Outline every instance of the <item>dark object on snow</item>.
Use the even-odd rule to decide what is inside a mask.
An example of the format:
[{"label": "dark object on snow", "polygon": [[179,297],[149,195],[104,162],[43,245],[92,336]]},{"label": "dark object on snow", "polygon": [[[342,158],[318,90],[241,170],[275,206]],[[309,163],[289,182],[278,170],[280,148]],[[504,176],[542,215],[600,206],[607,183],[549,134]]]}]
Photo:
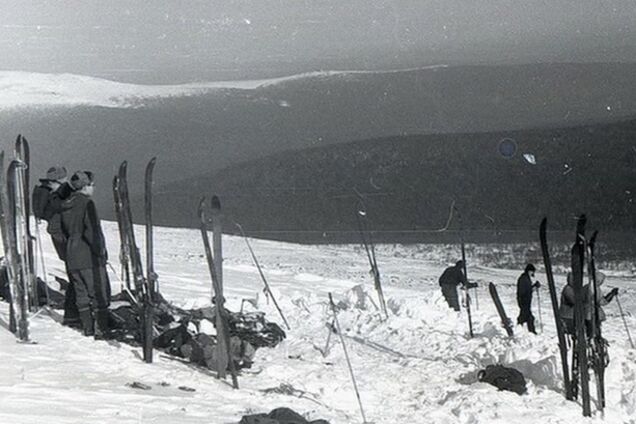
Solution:
[{"label": "dark object on snow", "polygon": [[500,390],[505,390],[514,392],[520,395],[526,393],[526,382],[522,373],[517,370],[500,365],[488,365],[484,370],[480,370],[478,374],[478,380],[482,382],[488,383],[496,387]]},{"label": "dark object on snow", "polygon": [[151,388],[150,386],[140,382],[135,382],[137,381],[131,383],[127,383],[126,386],[127,386],[134,389],[147,390],[151,390]]},{"label": "dark object on snow", "polygon": [[489,291],[497,310],[501,320],[502,324],[506,331],[509,337],[513,337],[514,335],[513,329],[511,324],[511,320],[508,317],[502,304],[495,285],[491,281],[489,284]]},{"label": "dark object on snow", "polygon": [[288,408],[282,407],[273,410],[267,414],[263,413],[243,416],[239,424],[329,424],[328,421],[321,419],[309,421],[296,412]]}]

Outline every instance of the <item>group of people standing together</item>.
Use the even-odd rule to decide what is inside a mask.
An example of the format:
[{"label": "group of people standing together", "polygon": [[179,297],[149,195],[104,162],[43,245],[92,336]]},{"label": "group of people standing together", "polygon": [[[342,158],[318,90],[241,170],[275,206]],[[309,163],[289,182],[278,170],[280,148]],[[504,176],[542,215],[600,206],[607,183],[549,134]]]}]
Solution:
[{"label": "group of people standing together", "polygon": [[[526,324],[529,331],[536,335],[535,318],[532,312],[532,304],[534,289],[538,289],[542,286],[538,281],[534,281],[536,268],[533,264],[528,263],[517,281],[516,295],[519,312],[516,323],[520,325]],[[439,280],[442,293],[450,308],[459,311],[460,305],[457,287],[461,285],[465,289],[476,288],[478,284],[469,282],[464,273],[464,262],[460,260],[453,266],[446,268]],[[618,288],[613,288],[607,295],[602,294],[601,286],[604,282],[606,276],[602,272],[596,271],[596,288],[591,284],[584,285],[584,306],[585,320],[588,334],[592,335],[592,312],[594,305],[605,306],[618,294]],[[562,290],[559,308],[559,315],[565,326],[566,333],[574,335],[574,308],[575,300],[572,273],[567,273],[567,285]],[[605,320],[605,315],[601,307],[599,309],[599,317],[601,321]]]},{"label": "group of people standing together", "polygon": [[69,281],[65,296],[64,315],[64,323],[70,326],[79,327],[86,336],[105,337],[108,333],[108,308],[110,303],[111,289],[106,267],[108,256],[104,237],[95,204],[91,198],[93,194],[95,181],[93,172],[87,171],[77,171],[69,179],[66,168],[59,166],[53,166],[47,171],[46,175],[34,189],[32,195],[32,208],[37,221],[43,220],[47,222],[47,231],[50,235],[59,259],[64,261]]}]

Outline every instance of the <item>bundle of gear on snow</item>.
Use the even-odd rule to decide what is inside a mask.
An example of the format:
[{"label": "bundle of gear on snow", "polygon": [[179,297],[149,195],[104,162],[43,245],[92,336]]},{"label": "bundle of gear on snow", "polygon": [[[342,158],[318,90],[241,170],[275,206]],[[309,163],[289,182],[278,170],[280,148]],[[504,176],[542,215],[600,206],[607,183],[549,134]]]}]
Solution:
[{"label": "bundle of gear on snow", "polygon": [[505,390],[514,392],[520,395],[526,393],[526,382],[522,373],[515,369],[506,367],[498,364],[499,365],[488,365],[484,370],[480,370],[477,377],[479,381],[488,383],[496,387],[500,390]]},{"label": "bundle of gear on snow", "polygon": [[[189,310],[183,310],[169,304],[159,294],[155,300],[154,328],[155,334],[152,346],[169,354],[212,369],[216,369],[216,315],[215,306]],[[230,351],[236,369],[251,367],[256,350],[261,347],[276,347],[287,335],[277,324],[266,321],[263,312],[234,313],[226,309],[230,335]],[[119,305],[111,307],[111,313],[114,328],[111,335],[116,340],[138,346],[141,342],[139,311],[127,302]]]},{"label": "bundle of gear on snow", "polygon": [[[190,310],[183,310],[168,303],[161,295],[157,294],[155,301],[153,331],[154,329],[153,346],[171,355],[211,369],[216,369],[216,325],[215,306]],[[287,335],[277,324],[266,321],[264,312],[231,312],[226,309],[230,336],[230,345],[231,355],[236,369],[251,367],[256,349],[263,347],[276,347]],[[140,312],[129,295],[120,294],[113,296],[109,315],[110,339],[135,346],[141,346],[140,319]],[[47,304],[57,310],[64,308],[65,295],[50,287],[38,277],[38,304],[42,306]],[[10,294],[6,267],[0,257],[0,297],[10,302]],[[57,278],[61,291],[65,291],[69,283],[61,278]]]},{"label": "bundle of gear on snow", "polygon": [[269,414],[262,413],[243,416],[239,423],[240,424],[329,424],[328,421],[321,419],[309,421],[296,412],[288,408],[283,407],[272,410]]}]

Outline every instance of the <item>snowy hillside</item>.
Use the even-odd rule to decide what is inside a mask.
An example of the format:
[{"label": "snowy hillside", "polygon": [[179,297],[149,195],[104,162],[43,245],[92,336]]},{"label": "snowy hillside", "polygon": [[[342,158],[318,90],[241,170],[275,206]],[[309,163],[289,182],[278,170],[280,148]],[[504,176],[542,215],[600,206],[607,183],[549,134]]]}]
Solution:
[{"label": "snowy hillside", "polygon": [[144,100],[174,97],[202,95],[216,90],[225,89],[252,90],[301,79],[368,74],[387,74],[445,67],[445,65],[434,66],[411,69],[380,71],[331,71],[311,72],[277,78],[257,80],[222,81],[206,82],[171,85],[148,85],[124,83],[82,75],[68,74],[53,74],[13,71],[0,71],[0,110],[30,107],[59,106],[71,107],[76,106],[95,106],[111,108],[127,108],[143,106]]},{"label": "snowy hillside", "polygon": [[[31,320],[33,345],[19,345],[8,331],[0,330],[0,422],[13,424],[120,423],[236,423],[244,413],[267,412],[279,406],[289,406],[313,419],[322,418],[332,423],[362,423],[340,341],[334,335],[328,356],[321,356],[328,334],[325,324],[331,321],[326,294],[332,291],[336,302],[346,302],[348,308],[339,315],[368,422],[377,423],[562,423],[585,422],[633,423],[636,415],[636,350],[631,349],[615,301],[608,306],[604,334],[609,341],[611,361],[606,375],[607,405],[604,422],[599,416],[583,421],[580,405],[563,399],[556,338],[547,289],[540,291],[544,332],[535,337],[517,326],[514,341],[506,338],[485,285],[489,280],[496,283],[509,316],[515,318],[514,284],[520,271],[491,269],[469,262],[469,278],[480,282],[478,310],[474,312],[475,338],[467,338],[467,316],[447,309],[436,281],[446,264],[419,259],[417,251],[405,256],[406,246],[382,246],[378,258],[389,309],[389,319],[384,321],[364,293],[376,300],[364,252],[357,246],[306,246],[255,240],[251,243],[291,325],[286,340],[275,349],[258,349],[253,368],[239,376],[240,390],[233,390],[229,382],[219,381],[210,373],[157,354],[155,364],[143,364],[140,349],[86,338],[41,314]],[[209,304],[210,283],[199,235],[195,230],[157,228],[155,235],[156,266],[161,294],[178,306],[189,307]],[[259,309],[266,311],[268,320],[281,322],[273,305],[265,302],[259,277],[242,238],[228,236],[224,238],[224,281],[229,310],[239,310],[242,299],[259,297]],[[519,396],[476,381],[477,371],[496,362],[522,370],[528,381],[528,395]],[[636,290],[630,280],[609,277],[606,286],[620,288],[620,299],[632,333],[636,333]],[[43,240],[48,274],[64,276],[64,265],[56,259],[50,240]],[[118,237],[114,223],[104,222],[112,265],[117,269]],[[0,319],[8,322],[8,305],[0,303]],[[134,381],[150,386],[150,391],[129,387]],[[119,292],[120,281],[111,273],[113,292]],[[288,384],[286,393],[264,393]],[[143,240],[143,229],[138,226],[138,240]],[[544,283],[546,277],[539,271],[536,276]],[[563,275],[557,275],[557,283],[563,284]]]}]

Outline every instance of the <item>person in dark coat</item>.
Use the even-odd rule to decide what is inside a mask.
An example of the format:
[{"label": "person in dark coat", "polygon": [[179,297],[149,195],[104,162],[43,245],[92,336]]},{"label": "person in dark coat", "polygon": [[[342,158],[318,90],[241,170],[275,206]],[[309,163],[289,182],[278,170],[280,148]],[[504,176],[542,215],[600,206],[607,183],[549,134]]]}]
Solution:
[{"label": "person in dark coat", "polygon": [[98,337],[106,335],[108,331],[108,309],[110,302],[110,284],[105,267],[108,259],[105,241],[95,205],[91,198],[94,188],[93,174],[87,171],[78,171],[71,177],[70,184],[75,191],[62,205],[62,228],[67,239],[66,252],[66,264],[71,282],[75,287],[76,295],[76,304],[78,308],[84,334]]},{"label": "person in dark coat", "polygon": [[[52,166],[47,172],[45,178],[40,179],[40,183],[34,187],[32,194],[32,207],[33,213],[38,221],[43,220],[47,222],[47,231],[50,235],[57,254],[60,260],[65,261],[67,240],[62,230],[61,219],[62,203],[72,194],[72,189],[68,182],[67,171],[63,166]],[[75,289],[71,283],[66,288],[64,302],[64,315],[63,324],[74,327],[80,325],[79,314],[76,307],[76,300]]]},{"label": "person in dark coat", "polygon": [[520,311],[516,322],[521,325],[526,323],[529,331],[536,334],[536,331],[534,323],[535,319],[532,313],[531,308],[533,293],[533,288],[540,288],[540,283],[537,281],[533,283],[532,280],[534,278],[536,269],[533,264],[527,264],[524,271],[518,279],[517,282],[517,300]]},{"label": "person in dark coat", "polygon": [[477,283],[469,283],[463,271],[464,263],[460,259],[454,266],[446,268],[438,280],[444,297],[450,307],[457,311],[460,310],[459,298],[457,290],[457,286],[461,284],[465,288],[472,288],[477,287]]}]

